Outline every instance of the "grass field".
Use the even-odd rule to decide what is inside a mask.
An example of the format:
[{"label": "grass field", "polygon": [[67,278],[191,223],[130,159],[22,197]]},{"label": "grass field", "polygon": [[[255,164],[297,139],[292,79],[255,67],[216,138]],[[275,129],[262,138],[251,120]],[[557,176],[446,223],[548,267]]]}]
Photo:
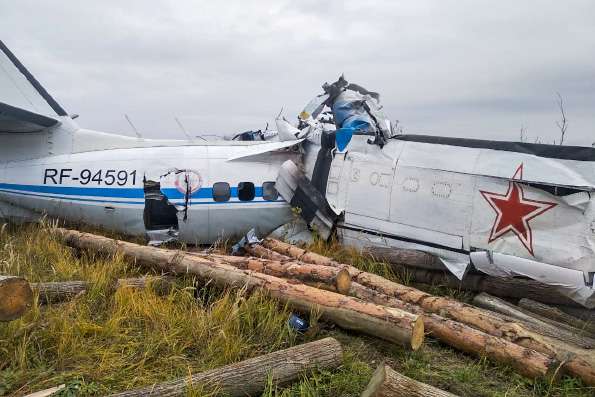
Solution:
[{"label": "grass field", "polygon": [[[114,290],[111,285],[116,278],[144,275],[150,272],[118,257],[106,257],[73,251],[51,236],[44,225],[14,226],[0,224],[0,274],[22,275],[32,282],[47,281],[86,280],[93,286],[88,292],[67,303],[36,306],[22,318],[8,323],[0,323],[0,395],[21,395],[65,383],[67,388],[61,395],[101,395],[169,380],[330,335],[341,341],[345,348],[343,363],[337,370],[305,374],[299,382],[285,388],[270,383],[263,396],[358,396],[365,387],[375,367],[383,360],[405,375],[463,396],[593,396],[595,392],[573,378],[564,378],[558,383],[530,382],[508,368],[462,354],[429,338],[418,352],[409,352],[397,346],[371,338],[345,332],[311,318],[312,327],[305,335],[297,334],[286,325],[291,310],[260,292],[247,296],[243,290],[221,289],[189,277],[179,278],[174,289],[163,297],[151,289],[136,291],[125,289]],[[390,278],[396,278],[385,265],[372,262],[334,244],[317,242],[309,248]],[[467,298],[464,294],[434,286],[431,291]],[[194,396],[210,395],[196,385],[187,394]]]}]

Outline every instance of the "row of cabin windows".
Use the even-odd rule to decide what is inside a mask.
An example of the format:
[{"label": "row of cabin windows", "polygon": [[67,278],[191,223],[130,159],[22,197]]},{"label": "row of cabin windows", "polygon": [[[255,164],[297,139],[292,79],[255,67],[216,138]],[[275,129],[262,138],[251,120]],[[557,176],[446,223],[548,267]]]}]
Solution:
[{"label": "row of cabin windows", "polygon": [[[213,198],[215,202],[225,202],[230,200],[231,194],[231,186],[226,182],[215,182],[212,191]],[[238,200],[243,201],[252,201],[255,197],[255,185],[251,182],[240,182],[237,187]],[[278,199],[279,195],[275,187],[275,182],[264,182],[262,186],[262,195],[264,200],[269,201],[275,201]]]}]

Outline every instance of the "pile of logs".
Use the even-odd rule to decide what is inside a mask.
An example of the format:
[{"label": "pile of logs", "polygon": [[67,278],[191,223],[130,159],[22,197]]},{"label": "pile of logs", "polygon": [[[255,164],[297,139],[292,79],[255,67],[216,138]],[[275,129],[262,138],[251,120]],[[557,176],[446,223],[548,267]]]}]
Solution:
[{"label": "pile of logs", "polygon": [[[362,271],[348,264],[339,263],[329,258],[271,238],[245,248],[249,256],[241,257],[207,253],[188,252],[145,246],[77,231],[57,228],[55,232],[60,235],[66,244],[79,249],[98,251],[108,254],[118,253],[139,263],[169,274],[191,274],[219,285],[242,287],[250,291],[256,288],[266,290],[273,297],[299,311],[319,313],[322,319],[345,329],[363,333],[415,350],[421,347],[425,333],[441,342],[461,351],[514,367],[520,374],[533,379],[558,377],[562,372],[581,379],[588,385],[595,386],[595,336],[591,322],[573,317],[565,312],[528,299],[521,300],[518,307],[500,299],[483,294],[479,295],[472,306],[448,297],[434,296],[412,287],[403,285],[374,274]],[[385,366],[381,366],[375,375],[375,388],[385,382],[392,384],[405,384],[410,381]],[[50,301],[59,299],[58,287],[39,284],[32,287]],[[417,261],[420,267],[436,266],[432,258],[415,256],[409,261]],[[73,297],[87,287],[83,284],[70,285],[69,294]],[[423,394],[441,396],[450,394],[439,391]],[[367,395],[392,395],[379,393]],[[138,394],[120,394],[125,396]]]},{"label": "pile of logs", "polygon": [[518,321],[445,297],[433,296],[420,290],[393,282],[371,273],[364,272],[352,266],[338,263],[328,258],[276,240],[265,239],[262,248],[250,253],[264,257],[280,259],[279,254],[295,260],[349,270],[353,281],[349,294],[370,301],[387,306],[399,308],[423,316],[425,327],[429,334],[442,342],[470,354],[488,357],[494,361],[511,365],[520,373],[530,378],[556,376],[563,371],[580,378],[589,385],[595,385],[595,359],[593,350],[576,346],[552,337],[545,336]]},{"label": "pile of logs", "polygon": [[[248,290],[256,288],[264,289],[273,297],[297,310],[305,312],[317,311],[323,319],[346,329],[360,332],[399,344],[409,349],[416,350],[422,345],[424,337],[424,322],[419,315],[398,308],[381,305],[328,290],[342,291],[346,289],[350,282],[348,273],[342,269],[307,265],[291,260],[282,262],[255,258],[185,252],[145,246],[78,231],[56,228],[55,231],[61,235],[66,244],[81,249],[95,250],[108,254],[119,253],[130,259],[163,272],[178,274],[190,273],[204,280],[210,280],[217,285],[242,287]],[[326,285],[327,289],[317,288]]]}]

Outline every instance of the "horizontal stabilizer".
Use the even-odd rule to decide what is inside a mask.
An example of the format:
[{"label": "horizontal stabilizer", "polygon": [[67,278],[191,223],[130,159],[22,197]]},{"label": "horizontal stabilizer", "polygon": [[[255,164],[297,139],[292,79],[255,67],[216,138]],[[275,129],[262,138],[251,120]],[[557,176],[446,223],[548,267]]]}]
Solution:
[{"label": "horizontal stabilizer", "polygon": [[55,100],[6,45],[0,39],[0,132],[35,132],[57,124],[59,118],[69,115]]},{"label": "horizontal stabilizer", "polygon": [[35,113],[0,102],[0,133],[24,133],[37,132],[56,125],[60,122],[56,119]]}]

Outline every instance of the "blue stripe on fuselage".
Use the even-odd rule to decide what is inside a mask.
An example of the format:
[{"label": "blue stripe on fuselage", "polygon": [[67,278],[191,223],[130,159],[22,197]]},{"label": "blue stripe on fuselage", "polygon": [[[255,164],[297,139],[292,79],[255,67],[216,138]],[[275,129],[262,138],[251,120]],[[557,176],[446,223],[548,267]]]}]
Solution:
[{"label": "blue stripe on fuselage", "polygon": [[142,188],[124,188],[90,187],[77,187],[59,186],[37,185],[28,185],[16,184],[0,183],[0,189],[21,191],[37,193],[82,196],[104,197],[115,198],[144,199],[144,192]]},{"label": "blue stripe on fuselage", "polygon": [[[60,199],[87,202],[115,203],[126,204],[144,204],[144,202],[136,201],[126,201],[108,200],[111,199],[137,199],[144,200],[144,190],[140,188],[82,187],[10,184],[4,183],[0,183],[0,190],[7,193],[18,194],[29,196]],[[191,195],[190,199],[212,199],[212,188],[208,187],[204,187]],[[185,198],[183,194],[174,188],[165,188],[161,191],[166,195],[169,200],[179,200]],[[274,201],[237,201],[215,202],[215,200],[207,202],[191,202],[190,205],[201,204],[249,203],[265,203]],[[262,198],[262,187],[255,187],[255,198]],[[238,198],[238,192],[236,187],[232,187],[230,192],[232,198]],[[99,199],[72,197],[72,196],[95,197],[105,197],[105,199]]]},{"label": "blue stripe on fuselage", "polygon": [[56,195],[52,196],[44,194],[38,194],[29,192],[19,191],[17,192],[8,190],[0,189],[0,192],[25,196],[39,197],[46,198],[71,201],[90,202],[108,203],[129,204],[144,205],[144,201],[117,201],[105,199],[90,199],[61,196]]}]

